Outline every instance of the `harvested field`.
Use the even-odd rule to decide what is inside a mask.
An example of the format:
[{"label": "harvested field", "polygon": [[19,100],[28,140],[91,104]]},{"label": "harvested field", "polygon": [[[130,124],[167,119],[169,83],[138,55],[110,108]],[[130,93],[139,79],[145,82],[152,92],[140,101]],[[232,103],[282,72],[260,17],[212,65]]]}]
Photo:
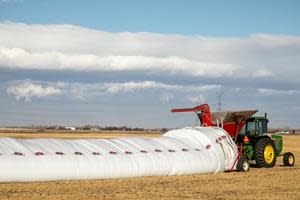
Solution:
[{"label": "harvested field", "polygon": [[132,136],[153,137],[158,137],[163,133],[159,132],[154,132],[132,131],[84,131],[52,130],[27,129],[10,129],[0,128],[0,137],[4,137],[25,138],[61,138],[68,139],[89,138],[110,138],[123,137]]},{"label": "harvested field", "polygon": [[[172,177],[148,177],[128,179],[104,180],[68,181],[52,182],[24,183],[16,183],[0,184],[0,199],[172,199],[176,198],[183,199],[300,199],[300,139],[300,135],[284,135],[284,146],[286,151],[290,151],[294,153],[296,157],[296,165],[292,168],[282,167],[282,158],[278,158],[276,167],[269,169],[265,169],[251,168],[251,171],[247,173],[227,173],[196,175]],[[2,130],[0,136],[9,136],[25,138],[42,137],[82,138],[102,138],[135,135],[139,135],[151,137],[159,136],[159,133],[152,134],[146,133],[116,133],[118,132],[101,133],[24,133],[16,131],[8,133]]]}]

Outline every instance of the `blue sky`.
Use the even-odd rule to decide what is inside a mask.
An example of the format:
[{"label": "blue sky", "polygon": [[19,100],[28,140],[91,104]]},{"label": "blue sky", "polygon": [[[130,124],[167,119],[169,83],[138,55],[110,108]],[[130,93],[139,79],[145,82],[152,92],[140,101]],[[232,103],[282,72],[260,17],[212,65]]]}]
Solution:
[{"label": "blue sky", "polygon": [[138,1],[52,1],[0,0],[0,126],[21,125],[38,125],[42,124],[77,125],[91,124],[106,125],[124,125],[142,127],[179,127],[196,124],[192,114],[170,114],[169,108],[192,106],[207,102],[216,111],[217,95],[223,92],[223,110],[258,109],[262,112],[268,112],[272,127],[288,127],[299,128],[300,94],[299,66],[300,62],[300,1]]},{"label": "blue sky", "polygon": [[188,0],[184,1],[174,0],[153,0],[149,1],[131,0],[121,1],[123,0],[88,0],[65,1],[55,0],[50,1],[44,0],[40,1],[28,0],[1,0],[8,3],[2,3],[0,7],[1,10],[0,21],[9,21],[22,22],[32,24],[70,24],[113,32],[122,32],[126,31],[135,32],[151,32],[200,35],[211,36],[246,36],[255,33],[289,34],[296,35],[300,34],[300,19],[299,14],[300,6],[300,2],[296,0],[288,0],[240,1],[239,0],[219,1],[214,0],[208,1]]}]

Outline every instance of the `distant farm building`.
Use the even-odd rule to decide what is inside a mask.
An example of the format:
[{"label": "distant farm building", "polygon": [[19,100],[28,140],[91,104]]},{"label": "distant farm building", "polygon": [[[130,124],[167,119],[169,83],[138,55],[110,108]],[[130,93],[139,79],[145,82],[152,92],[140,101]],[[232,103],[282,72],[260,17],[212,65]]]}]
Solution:
[{"label": "distant farm building", "polygon": [[67,130],[75,131],[76,129],[76,127],[68,127],[70,126],[64,128]]}]

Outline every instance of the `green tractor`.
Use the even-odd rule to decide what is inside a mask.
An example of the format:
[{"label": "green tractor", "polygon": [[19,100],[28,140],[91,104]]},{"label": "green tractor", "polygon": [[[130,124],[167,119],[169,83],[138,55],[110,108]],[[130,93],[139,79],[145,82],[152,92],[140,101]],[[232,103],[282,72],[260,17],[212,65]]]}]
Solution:
[{"label": "green tractor", "polygon": [[225,129],[237,144],[239,152],[239,158],[237,161],[237,171],[248,171],[250,166],[249,162],[254,163],[259,167],[263,167],[270,168],[274,166],[278,157],[283,155],[283,162],[284,166],[293,166],[295,162],[295,156],[290,152],[282,153],[283,141],[283,136],[272,134],[268,134],[268,127],[267,129],[268,121],[267,116],[253,117],[257,110],[234,111],[216,112],[211,112],[208,103],[191,108],[186,108],[172,109],[171,112],[194,112],[198,117],[200,122],[200,126],[217,126]]},{"label": "green tractor", "polygon": [[[276,162],[277,157],[283,156],[283,162],[284,166],[293,166],[295,162],[295,158],[292,152],[288,152],[282,153],[283,141],[283,137],[280,135],[272,134],[268,134],[267,126],[268,122],[266,114],[264,117],[251,117],[247,119],[245,124],[239,135],[238,135],[236,140],[237,144],[241,149],[242,153],[242,157],[248,159],[246,160],[254,161],[258,167],[263,167],[270,168],[274,166]],[[243,161],[239,161],[237,171],[246,171],[243,167]]]}]

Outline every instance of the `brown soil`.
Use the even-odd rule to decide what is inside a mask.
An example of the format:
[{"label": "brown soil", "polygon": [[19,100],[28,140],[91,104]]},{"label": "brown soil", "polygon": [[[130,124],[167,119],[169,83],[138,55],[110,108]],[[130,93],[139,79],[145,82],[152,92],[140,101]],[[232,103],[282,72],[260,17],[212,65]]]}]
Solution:
[{"label": "brown soil", "polygon": [[[104,180],[68,181],[50,182],[24,183],[12,183],[0,184],[0,199],[82,199],[172,199],[176,198],[181,199],[300,199],[300,135],[286,135],[284,138],[284,147],[286,151],[290,151],[294,153],[296,157],[296,162],[295,166],[291,168],[282,166],[282,158],[280,157],[275,167],[271,169],[267,169],[251,168],[250,172],[244,173],[240,173],[234,172],[230,173],[208,174],[171,177],[147,177],[128,179]],[[114,138],[123,134],[114,133]],[[80,136],[74,134],[75,139]],[[97,133],[96,137],[102,134]]]}]

